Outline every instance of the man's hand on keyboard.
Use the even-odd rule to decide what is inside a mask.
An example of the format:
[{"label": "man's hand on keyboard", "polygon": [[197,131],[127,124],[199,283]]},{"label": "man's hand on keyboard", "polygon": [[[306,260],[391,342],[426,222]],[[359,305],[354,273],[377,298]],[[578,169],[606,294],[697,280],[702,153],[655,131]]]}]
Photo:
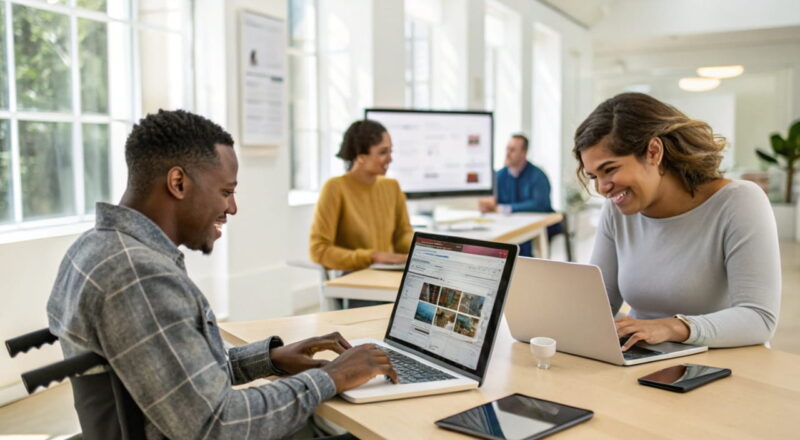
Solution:
[{"label": "man's hand on keyboard", "polygon": [[392,365],[389,357],[374,344],[365,344],[347,349],[334,360],[321,368],[330,375],[336,385],[337,392],[342,392],[359,386],[378,375],[387,375],[394,384],[398,382],[397,374]]},{"label": "man's hand on keyboard", "polygon": [[341,354],[352,347],[339,332],[334,332],[323,336],[315,337],[310,338],[284,346],[275,348],[270,351],[270,358],[275,366],[291,374],[295,374],[311,368],[320,368],[327,364],[329,361],[321,359],[313,359],[316,353],[328,350]]}]

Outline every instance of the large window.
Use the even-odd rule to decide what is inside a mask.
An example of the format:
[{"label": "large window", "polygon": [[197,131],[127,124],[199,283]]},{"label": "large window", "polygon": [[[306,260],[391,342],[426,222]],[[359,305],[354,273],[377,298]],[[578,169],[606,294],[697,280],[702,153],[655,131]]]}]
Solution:
[{"label": "large window", "polygon": [[431,25],[425,21],[411,18],[407,18],[405,22],[405,47],[406,51],[405,88],[406,107],[420,109],[430,108],[431,92]]},{"label": "large window", "polygon": [[486,13],[484,21],[485,50],[484,55],[485,81],[484,85],[486,109],[495,112],[495,149],[494,166],[498,169],[504,167],[505,149],[509,137],[514,133],[522,131],[522,76],[521,53],[521,19],[517,14],[495,1],[489,1],[486,5]]},{"label": "large window", "polygon": [[369,38],[365,37],[364,23],[372,14],[362,6],[366,3],[350,0],[288,0],[289,21],[290,135],[292,158],[291,186],[294,191],[289,197],[299,196],[298,203],[304,203],[303,192],[316,192],[329,177],[344,173],[344,163],[335,157],[344,132],[353,120],[362,118],[364,108],[370,105],[372,97],[369,77],[372,46]]},{"label": "large window", "polygon": [[[124,140],[134,120],[141,114],[163,108],[191,107],[191,83],[186,72],[190,70],[188,43],[186,19],[191,9],[189,0],[60,0],[56,1],[0,0],[0,146],[0,231],[88,220],[93,216],[95,201],[107,201],[120,195],[126,178],[123,155]],[[154,94],[157,85],[168,92]]]},{"label": "large window", "polygon": [[322,135],[319,124],[318,71],[319,59],[317,11],[318,12],[317,0],[289,0],[289,42],[288,46],[290,79],[290,128],[292,172],[291,176],[293,189],[306,190],[318,190],[321,178],[320,141]]}]

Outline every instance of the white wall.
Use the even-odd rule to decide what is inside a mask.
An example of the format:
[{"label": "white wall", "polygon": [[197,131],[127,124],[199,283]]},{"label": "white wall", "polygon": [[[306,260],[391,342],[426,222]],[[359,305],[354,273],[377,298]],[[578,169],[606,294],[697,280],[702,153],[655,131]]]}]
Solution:
[{"label": "white wall", "polygon": [[[561,108],[560,145],[540,145],[532,144],[528,154],[535,159],[536,149],[560,149],[560,161],[556,164],[551,162],[544,170],[550,178],[552,187],[576,186],[574,174],[575,162],[571,154],[574,131],[591,110],[592,82],[592,63],[593,53],[592,42],[589,31],[550,8],[537,1],[498,0],[498,2],[520,14],[522,19],[522,124],[521,130],[531,134],[533,130],[533,111],[545,111],[549,109],[533,109],[533,99],[532,80],[534,29],[535,23],[541,23],[559,35],[561,40]],[[557,199],[553,198],[553,204],[556,209],[563,207],[565,192]]]},{"label": "white wall", "polygon": [[[232,319],[252,319],[290,315],[292,310],[289,294],[289,273],[285,266],[286,250],[295,243],[286,232],[291,230],[288,213],[287,198],[290,183],[288,146],[284,139],[274,151],[238,146],[239,168],[237,193],[238,213],[230,219],[226,231],[229,248],[228,268],[229,314]],[[225,2],[225,44],[227,128],[236,141],[241,138],[239,124],[240,113],[239,104],[238,25],[241,12],[245,9],[283,19],[287,16],[286,2],[279,0],[234,0]],[[288,125],[284,125],[284,132],[288,131]]]},{"label": "white wall", "polygon": [[[0,277],[3,281],[2,286],[2,307],[0,307],[0,336],[3,340],[48,326],[45,307],[62,257],[77,235],[66,235],[59,237],[4,244],[0,245]],[[60,359],[60,348],[56,345],[11,359],[5,349],[0,350],[0,403],[25,395],[18,376],[22,372]]]}]

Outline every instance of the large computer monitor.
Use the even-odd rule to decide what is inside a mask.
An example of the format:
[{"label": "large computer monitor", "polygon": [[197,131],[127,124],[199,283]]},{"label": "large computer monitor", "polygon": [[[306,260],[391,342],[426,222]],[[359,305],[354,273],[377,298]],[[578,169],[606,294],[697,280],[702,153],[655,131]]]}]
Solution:
[{"label": "large computer monitor", "polygon": [[491,195],[494,187],[493,152],[493,116],[491,112],[455,111],[426,111],[371,108],[365,110],[365,117],[379,122],[385,126],[391,136],[393,145],[393,161],[386,176],[397,179],[409,199],[471,195]]}]

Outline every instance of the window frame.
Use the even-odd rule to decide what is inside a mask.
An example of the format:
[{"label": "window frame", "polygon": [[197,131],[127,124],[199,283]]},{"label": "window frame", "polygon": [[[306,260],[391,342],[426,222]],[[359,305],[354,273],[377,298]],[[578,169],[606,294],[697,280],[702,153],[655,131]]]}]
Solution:
[{"label": "window frame", "polygon": [[[313,38],[313,46],[309,48],[297,48],[292,40],[292,28],[293,20],[291,15],[293,10],[291,3],[295,0],[287,0],[287,11],[289,26],[287,34],[287,54],[289,58],[289,129],[290,172],[289,173],[290,184],[289,205],[304,205],[314,198],[308,195],[318,193],[324,176],[323,160],[317,161],[316,168],[310,177],[309,181],[302,184],[297,183],[297,177],[302,174],[295,166],[295,160],[300,152],[300,147],[297,134],[301,133],[313,136],[316,140],[313,147],[318,158],[322,158],[322,150],[324,135],[324,110],[320,104],[322,89],[322,77],[320,73],[322,62],[320,43],[319,38],[321,25],[319,16],[320,9],[319,0],[308,0],[312,6],[314,15]],[[311,60],[315,67],[313,83],[313,90],[315,101],[310,107],[315,109],[316,125],[313,129],[298,128],[296,124],[295,112],[296,98],[292,92],[298,79],[294,66],[296,61],[301,59]],[[312,182],[314,174],[316,178],[316,188]]]},{"label": "window frame", "polygon": [[[139,0],[128,0],[123,8],[128,10],[123,19],[107,12],[93,11],[76,5],[76,0],[71,0],[65,5],[33,0],[3,0],[0,4],[5,13],[4,31],[7,84],[0,85],[8,89],[8,109],[0,108],[0,120],[9,122],[10,196],[12,214],[7,222],[0,224],[0,243],[5,243],[74,233],[90,226],[96,214],[86,209],[85,190],[83,124],[100,124],[108,126],[108,192],[111,199],[118,198],[123,190],[116,183],[128,171],[118,166],[124,155],[124,145],[117,145],[113,137],[114,126],[122,124],[129,130],[142,114],[141,71],[139,37],[140,31],[155,31],[177,35],[186,43],[185,50],[188,62],[182,73],[184,80],[184,94],[189,108],[193,107],[194,93],[194,41],[192,19],[195,0],[186,0],[184,26],[180,29],[141,21]],[[62,112],[22,110],[18,109],[13,10],[16,5],[66,16],[69,21],[70,90],[71,110]],[[71,131],[70,143],[72,162],[73,202],[72,207],[74,214],[56,215],[44,218],[24,219],[19,129],[20,122],[69,123]],[[128,59],[131,69],[127,96],[122,98],[126,116],[112,115],[112,102],[119,97],[120,90],[114,90],[110,78],[113,71],[111,66],[106,70],[109,106],[105,114],[84,113],[81,89],[81,70],[78,26],[81,19],[101,23],[106,26],[106,40],[110,39],[110,30],[112,23],[126,26],[124,34],[128,52],[124,57]]]},{"label": "window frame", "polygon": [[[405,31],[409,31],[404,36],[407,53],[406,53],[405,102],[407,108],[414,109],[431,109],[433,73],[433,31],[434,27],[430,22],[411,16],[405,16]],[[427,36],[425,40],[427,48],[427,53],[423,54],[427,59],[426,63],[428,68],[426,81],[422,81],[417,78],[417,60],[419,48],[419,43],[422,39],[418,37],[419,27],[424,27],[427,31]],[[424,106],[417,101],[418,90],[422,85],[427,86],[427,102]]]}]

